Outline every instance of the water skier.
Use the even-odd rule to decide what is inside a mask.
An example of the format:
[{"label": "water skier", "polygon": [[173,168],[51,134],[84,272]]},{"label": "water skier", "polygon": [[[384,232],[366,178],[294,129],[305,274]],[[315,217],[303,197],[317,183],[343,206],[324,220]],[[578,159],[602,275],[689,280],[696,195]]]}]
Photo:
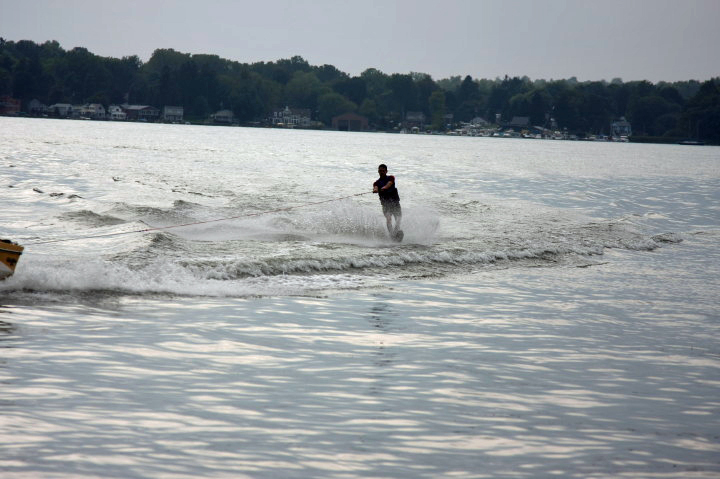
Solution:
[{"label": "water skier", "polygon": [[[401,241],[403,237],[403,233],[400,229],[402,214],[399,195],[396,186],[395,176],[387,175],[387,166],[384,164],[379,164],[378,171],[380,178],[373,183],[373,193],[378,194],[382,206],[382,210],[387,222],[387,228],[391,238],[397,241]],[[392,217],[395,216],[395,227],[392,226]]]}]

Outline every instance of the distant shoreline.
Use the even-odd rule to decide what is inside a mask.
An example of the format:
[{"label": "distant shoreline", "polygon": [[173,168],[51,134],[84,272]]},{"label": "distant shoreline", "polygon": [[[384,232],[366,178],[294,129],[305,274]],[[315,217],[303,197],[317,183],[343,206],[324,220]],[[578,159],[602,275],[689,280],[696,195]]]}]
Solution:
[{"label": "distant shoreline", "polygon": [[[374,130],[368,130],[360,132],[352,131],[348,133],[371,133],[402,134],[424,136],[477,137],[484,138],[507,139],[538,140],[567,141],[612,143],[659,144],[694,146],[720,146],[715,144],[693,139],[679,137],[675,138],[640,136],[630,136],[625,141],[597,138],[579,138],[575,137],[561,138],[549,137],[541,138],[522,136],[470,135],[457,134],[453,132],[420,132],[414,133],[398,131]],[[81,118],[65,118],[24,115],[4,115],[0,114],[0,118],[44,120],[90,121],[102,123],[135,124],[160,125],[195,126],[204,126],[230,128],[234,127],[245,128],[284,130],[321,131],[333,132],[337,131],[330,128],[308,128],[300,127],[290,128],[267,125],[210,123],[197,121],[169,122],[158,121],[154,122],[128,120],[120,120]]]}]

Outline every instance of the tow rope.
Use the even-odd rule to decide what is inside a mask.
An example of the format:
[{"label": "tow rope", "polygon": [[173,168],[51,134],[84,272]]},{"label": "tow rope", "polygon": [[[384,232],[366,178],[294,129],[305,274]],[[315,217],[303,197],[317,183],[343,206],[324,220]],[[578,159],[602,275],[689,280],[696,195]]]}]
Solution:
[{"label": "tow rope", "polygon": [[84,236],[27,243],[23,243],[27,246],[63,242],[86,239],[117,236],[129,234],[143,233],[204,224],[257,216],[285,211],[326,203],[332,202],[368,194],[373,192],[364,192],[351,195],[293,206],[234,216],[174,225],[148,228],[137,230]]}]

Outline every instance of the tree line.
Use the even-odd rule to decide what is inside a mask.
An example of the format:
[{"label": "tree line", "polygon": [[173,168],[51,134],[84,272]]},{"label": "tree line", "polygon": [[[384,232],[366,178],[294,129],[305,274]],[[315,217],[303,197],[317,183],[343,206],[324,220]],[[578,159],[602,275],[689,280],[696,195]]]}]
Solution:
[{"label": "tree line", "polygon": [[34,98],[48,105],[56,103],[146,104],[160,108],[166,105],[184,106],[185,118],[200,120],[221,109],[230,109],[241,124],[261,122],[277,109],[285,107],[310,109],[313,119],[329,125],[333,116],[348,112],[355,112],[367,117],[372,127],[379,130],[391,130],[402,122],[408,112],[423,112],[427,120],[427,128],[438,131],[481,117],[491,123],[506,122],[517,116],[528,117],[531,125],[548,128],[553,125],[572,134],[609,134],[610,122],[624,117],[632,124],[634,135],[662,139],[693,138],[720,144],[720,77],[701,82],[695,80],[652,83],[648,81],[579,81],[575,78],[556,80],[532,80],[526,77],[479,79],[457,76],[436,80],[426,73],[387,74],[370,67],[357,76],[351,76],[330,65],[311,65],[300,56],[268,62],[242,63],[207,54],[188,54],[169,49],[157,49],[146,63],[135,56],[117,58],[97,56],[81,46],[65,51],[56,40],[40,44],[26,40],[14,42],[0,38],[0,94],[20,99],[24,105]]}]

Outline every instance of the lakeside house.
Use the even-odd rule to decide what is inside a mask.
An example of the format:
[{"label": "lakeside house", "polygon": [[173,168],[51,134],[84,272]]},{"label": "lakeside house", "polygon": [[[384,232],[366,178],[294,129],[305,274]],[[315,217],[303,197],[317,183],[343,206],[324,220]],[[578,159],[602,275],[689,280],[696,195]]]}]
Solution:
[{"label": "lakeside house", "polygon": [[611,123],[611,133],[610,133],[613,138],[624,137],[628,137],[632,136],[632,129],[631,124],[624,118],[626,117],[621,117],[620,119]]},{"label": "lakeside house", "polygon": [[311,116],[311,111],[307,109],[289,108],[287,105],[285,108],[273,111],[273,115],[269,119],[271,125],[291,128],[298,127],[308,127],[312,125]]},{"label": "lakeside house", "polygon": [[211,118],[215,123],[224,124],[231,124],[235,121],[235,117],[232,111],[225,109],[226,110],[221,110],[212,115],[211,114]]},{"label": "lakeside house", "polygon": [[28,104],[27,109],[29,114],[34,116],[43,115],[48,113],[48,106],[36,99],[32,99]]},{"label": "lakeside house", "polygon": [[89,104],[74,106],[72,112],[72,116],[76,118],[87,118],[95,120],[104,120],[107,116],[106,111],[103,105],[96,103]]},{"label": "lakeside house", "polygon": [[133,105],[123,104],[121,107],[125,113],[128,120],[143,121],[151,122],[157,120],[160,115],[160,109],[146,105]]},{"label": "lakeside house", "polygon": [[122,108],[118,105],[110,105],[108,108],[107,114],[110,120],[119,121],[123,121],[127,119],[127,115]]},{"label": "lakeside house", "polygon": [[184,112],[184,108],[181,106],[164,106],[163,111],[163,120],[171,122],[179,122],[183,121]]},{"label": "lakeside house", "polygon": [[7,115],[16,115],[20,113],[21,109],[21,101],[12,97],[8,95],[3,95],[5,96],[0,96],[0,114]]},{"label": "lakeside house", "polygon": [[73,107],[70,103],[56,103],[49,106],[48,109],[49,113],[57,117],[63,118],[72,117]]},{"label": "lakeside house", "polygon": [[368,118],[354,113],[344,113],[346,114],[339,115],[332,118],[332,129],[340,131],[368,131],[369,127]]},{"label": "lakeside house", "polygon": [[426,115],[422,112],[412,111],[408,111],[406,114],[404,123],[403,124],[403,128],[407,130],[414,131],[425,131]]},{"label": "lakeside house", "polygon": [[514,116],[510,122],[506,126],[506,128],[511,130],[520,132],[530,127],[530,118],[526,116]]},{"label": "lakeside house", "polygon": [[475,116],[471,121],[470,124],[475,127],[479,127],[484,128],[488,126],[489,122],[483,118],[479,116]]}]

